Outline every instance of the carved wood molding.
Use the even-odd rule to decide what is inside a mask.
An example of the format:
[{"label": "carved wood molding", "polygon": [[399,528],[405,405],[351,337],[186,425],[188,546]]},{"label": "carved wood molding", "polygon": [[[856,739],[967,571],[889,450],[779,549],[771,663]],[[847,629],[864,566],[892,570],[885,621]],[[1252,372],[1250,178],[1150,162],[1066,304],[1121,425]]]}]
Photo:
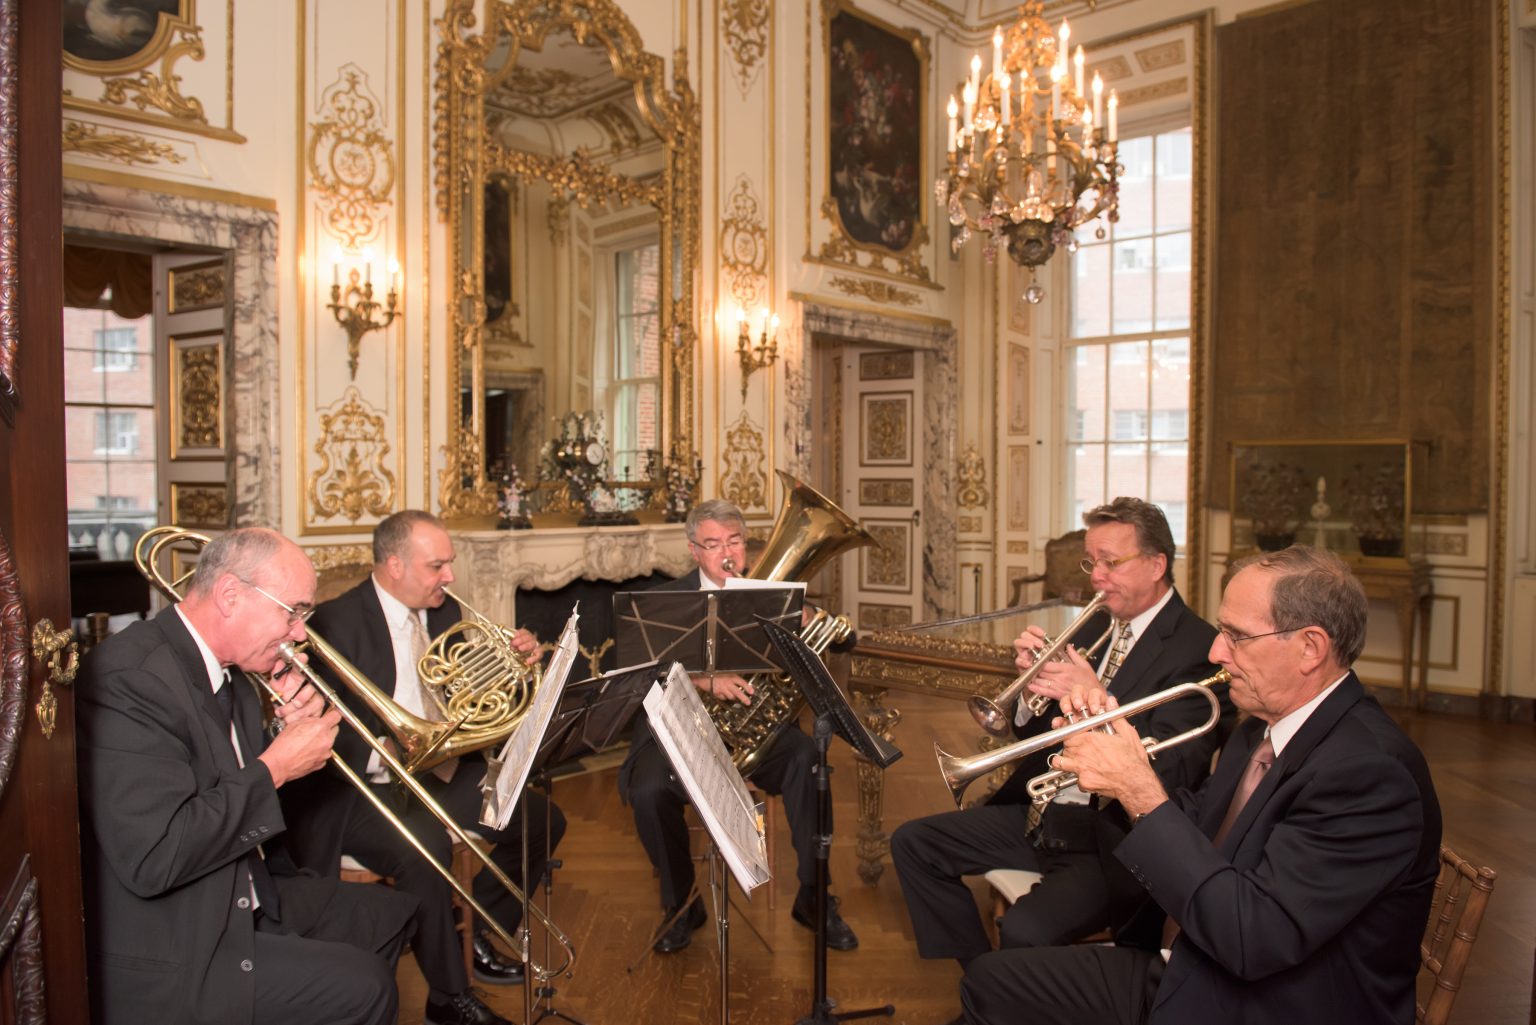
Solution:
[{"label": "carved wood molding", "polygon": [[0,966],[5,963],[14,948],[15,958],[9,966],[13,989],[14,1020],[20,1025],[43,1025],[46,1019],[42,949],[42,928],[37,879],[31,875],[29,857],[23,859],[9,890],[3,909],[4,918],[0,925]]},{"label": "carved wood molding", "polygon": [[0,532],[0,794],[4,790],[18,753],[24,726],[27,703],[28,665],[27,618],[9,542]]},{"label": "carved wood molding", "polygon": [[17,286],[20,262],[18,247],[19,218],[18,169],[19,79],[18,31],[18,0],[0,0],[0,417],[13,424],[16,401],[17,361],[19,342],[19,301]]}]

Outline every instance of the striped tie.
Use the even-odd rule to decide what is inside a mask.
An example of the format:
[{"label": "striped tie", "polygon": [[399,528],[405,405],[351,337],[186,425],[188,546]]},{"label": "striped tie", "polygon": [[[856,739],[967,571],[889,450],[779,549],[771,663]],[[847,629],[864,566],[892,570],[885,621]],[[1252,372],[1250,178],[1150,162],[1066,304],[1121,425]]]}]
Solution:
[{"label": "striped tie", "polygon": [[1130,621],[1121,621],[1115,640],[1108,654],[1101,682],[1107,690],[1125,659],[1132,645],[1133,639]]}]

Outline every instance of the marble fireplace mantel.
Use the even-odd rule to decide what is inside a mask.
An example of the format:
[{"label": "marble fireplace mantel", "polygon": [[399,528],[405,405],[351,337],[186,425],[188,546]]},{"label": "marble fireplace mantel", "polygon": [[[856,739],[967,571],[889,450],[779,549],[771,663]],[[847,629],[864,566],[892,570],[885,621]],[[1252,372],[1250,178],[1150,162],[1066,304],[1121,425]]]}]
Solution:
[{"label": "marble fireplace mantel", "polygon": [[619,582],[657,572],[679,577],[693,568],[682,524],[649,524],[629,527],[561,527],[516,531],[480,530],[450,530],[457,552],[455,590],[496,623],[514,623],[517,589],[557,590],[577,579]]}]

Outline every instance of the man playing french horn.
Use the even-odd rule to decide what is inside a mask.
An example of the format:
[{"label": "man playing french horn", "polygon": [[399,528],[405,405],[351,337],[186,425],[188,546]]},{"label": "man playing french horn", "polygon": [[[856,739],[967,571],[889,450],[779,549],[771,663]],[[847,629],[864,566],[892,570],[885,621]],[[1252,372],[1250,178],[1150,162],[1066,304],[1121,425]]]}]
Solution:
[{"label": "man playing french horn", "polygon": [[[671,923],[653,945],[658,953],[672,953],[690,945],[693,931],[706,923],[702,899],[697,898],[684,908],[695,879],[684,814],[687,795],[649,729],[641,726],[620,775],[620,791],[632,808],[639,837],[660,878],[662,902]],[[814,767],[816,760],[815,743],[795,724],[780,732],[749,775],[752,782],[770,794],[781,794],[798,862],[799,890],[791,912],[794,921],[814,929],[815,842],[817,833]],[[745,522],[737,506],[722,500],[709,500],[692,509],[684,527],[697,569],[657,590],[702,590],[723,588],[728,577],[740,576],[746,568]],[[751,704],[755,690],[751,682],[734,674],[697,675],[692,680],[700,690],[719,699]],[[855,949],[857,937],[840,915],[835,899],[828,901],[827,928],[829,947],[838,950]]]},{"label": "man playing french horn", "polygon": [[[452,540],[437,516],[408,509],[386,518],[373,531],[373,571],[361,584],[316,608],[312,624],[342,655],[406,711],[430,720],[446,718],[417,668],[429,640],[452,628],[464,616],[459,603],[445,590],[454,581]],[[500,1025],[503,1021],[471,991],[456,931],[451,887],[376,809],[352,798],[352,791],[335,785],[307,811],[317,831],[342,829],[338,849],[375,873],[393,878],[396,888],[419,897],[422,918],[412,947],[430,991],[424,1019],[430,1025]],[[456,822],[494,844],[490,860],[526,892],[522,869],[522,828],[528,824],[529,879],[539,880],[547,857],[565,831],[565,816],[536,791],[524,793],[506,830],[496,831],[479,824],[485,762],[478,751],[419,773],[419,781]],[[389,803],[440,864],[448,864],[451,844],[445,829],[420,801],[396,789],[376,756],[357,735],[344,732],[335,745],[338,752]],[[474,977],[482,984],[522,983],[522,966],[501,957],[482,922],[474,924]],[[480,906],[510,932],[521,921],[522,904],[485,868],[474,879],[473,893]],[[312,837],[313,867],[334,872],[338,860],[334,838]],[[515,651],[527,659],[537,654],[538,642],[527,630],[517,630],[510,640]],[[349,701],[374,736],[388,738],[388,731],[377,714]]]},{"label": "man playing french horn", "polygon": [[[919,952],[924,958],[955,958],[963,965],[992,948],[971,892],[961,877],[1004,867],[1040,872],[1044,878],[1010,908],[998,932],[1004,948],[1065,944],[1108,927],[1116,913],[1132,908],[1142,892],[1128,873],[1100,864],[1099,834],[1126,830],[1127,822],[1117,806],[1098,808],[1077,788],[1067,788],[1036,818],[1025,788],[1028,780],[1048,770],[1045,752],[1021,760],[1007,784],[984,806],[930,816],[903,824],[892,836],[892,856],[912,918]],[[1147,501],[1123,497],[1087,512],[1084,567],[1103,606],[1070,640],[1085,647],[1110,630],[1096,666],[1069,644],[1062,659],[1040,667],[1028,690],[1055,701],[1075,687],[1105,689],[1126,703],[1182,682],[1203,679],[1214,671],[1206,655],[1216,631],[1185,605],[1172,585],[1173,537],[1162,510]],[[1217,687],[1225,710],[1221,727],[1158,758],[1156,769],[1169,787],[1198,785],[1233,718],[1224,687]],[[1203,702],[1169,702],[1143,714],[1136,725],[1143,736],[1166,738],[1198,724],[1209,712]],[[1032,626],[1015,641],[1019,669],[1028,669],[1047,644],[1043,631]],[[1050,727],[1050,713],[1013,721],[1017,736],[1033,736]]]}]

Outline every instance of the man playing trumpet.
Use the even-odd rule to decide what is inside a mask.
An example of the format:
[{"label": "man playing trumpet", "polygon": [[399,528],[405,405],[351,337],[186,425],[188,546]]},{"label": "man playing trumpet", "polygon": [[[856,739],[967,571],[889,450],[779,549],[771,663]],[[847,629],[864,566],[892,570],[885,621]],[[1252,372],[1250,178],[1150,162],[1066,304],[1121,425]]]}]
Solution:
[{"label": "man playing trumpet", "polygon": [[[1021,760],[1009,781],[987,805],[925,817],[901,825],[892,836],[892,857],[911,915],[921,957],[957,959],[963,966],[992,948],[972,894],[961,877],[1003,867],[1040,872],[1044,878],[1006,912],[998,929],[1002,947],[1046,946],[1070,942],[1108,927],[1117,908],[1134,905],[1141,892],[1130,874],[1102,866],[1098,853],[1101,835],[1124,831],[1127,819],[1117,807],[1096,808],[1082,791],[1068,787],[1035,819],[1024,784],[1047,769],[1044,753]],[[1162,511],[1150,502],[1124,497],[1086,512],[1085,569],[1109,614],[1094,616],[1073,640],[1089,644],[1111,624],[1110,640],[1096,667],[1069,645],[1064,660],[1041,666],[1029,690],[1056,700],[1076,688],[1134,701],[1177,683],[1205,678],[1214,671],[1206,655],[1216,631],[1187,608],[1172,585],[1173,537]],[[1230,711],[1222,727],[1157,759],[1156,770],[1171,786],[1194,785],[1202,779],[1230,721]],[[1139,726],[1150,736],[1165,738],[1199,725],[1208,710],[1202,702],[1169,702],[1143,714]],[[1041,629],[1032,626],[1015,641],[1019,669],[1028,669],[1047,642]],[[1021,738],[1047,729],[1050,717],[1043,714],[1015,727]]]},{"label": "man playing trumpet", "polygon": [[[1056,763],[1096,794],[1117,800],[1136,823],[1112,853],[1144,886],[1151,899],[1117,939],[1120,945],[996,951],[973,962],[961,986],[967,1021],[980,1025],[1019,1021],[1022,1007],[1033,1024],[1240,1022],[1258,1025],[1399,1023],[1413,1021],[1419,950],[1439,864],[1440,810],[1423,755],[1368,693],[1350,668],[1364,647],[1367,599],[1359,583],[1336,555],[1304,545],[1240,561],[1224,595],[1210,657],[1231,674],[1230,698],[1250,716],[1232,737],[1213,775],[1196,791],[1169,789],[1149,764],[1137,730],[1121,718],[1108,734],[1094,729],[1068,737]],[[1078,716],[1116,708],[1116,696],[1078,686],[1061,703]]]}]

